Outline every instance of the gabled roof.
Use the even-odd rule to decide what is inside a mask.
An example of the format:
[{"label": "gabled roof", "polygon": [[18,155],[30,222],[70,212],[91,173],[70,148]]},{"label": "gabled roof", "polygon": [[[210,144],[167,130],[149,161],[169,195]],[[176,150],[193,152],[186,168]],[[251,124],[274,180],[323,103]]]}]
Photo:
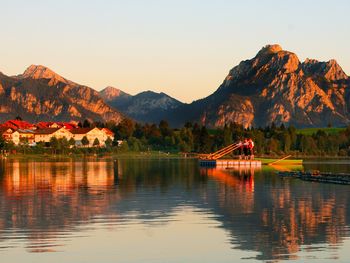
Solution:
[{"label": "gabled roof", "polygon": [[60,124],[64,125],[62,126],[69,130],[74,128],[78,128],[78,127],[75,123],[71,123],[64,122],[60,123]]},{"label": "gabled roof", "polygon": [[62,129],[60,128],[43,128],[41,129],[37,129],[35,132],[35,134],[51,134],[57,131],[58,130]]},{"label": "gabled roof", "polygon": [[69,129],[76,128],[77,128],[77,125],[75,123],[63,122],[40,122],[35,125],[39,128],[48,128],[53,127],[51,126],[55,124],[59,127],[64,127],[69,130]]},{"label": "gabled roof", "polygon": [[36,124],[37,127],[42,129],[43,128],[48,128],[54,123],[52,122],[40,122]]},{"label": "gabled roof", "polygon": [[28,122],[19,120],[7,120],[2,126],[11,128],[16,129],[30,129],[34,127],[34,125]]},{"label": "gabled roof", "polygon": [[85,134],[89,132],[95,128],[74,128],[70,130],[71,133],[76,134]]}]

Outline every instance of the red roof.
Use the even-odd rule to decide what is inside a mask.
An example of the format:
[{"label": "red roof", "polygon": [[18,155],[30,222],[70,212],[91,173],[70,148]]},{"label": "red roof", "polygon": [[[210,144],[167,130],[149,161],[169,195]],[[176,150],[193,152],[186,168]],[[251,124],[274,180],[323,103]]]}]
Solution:
[{"label": "red roof", "polygon": [[55,124],[59,127],[64,127],[69,130],[73,128],[77,128],[77,125],[73,123],[65,122],[40,122],[35,125],[39,128],[51,128],[52,125]]},{"label": "red roof", "polygon": [[19,129],[33,129],[34,127],[34,125],[28,122],[19,120],[8,120],[1,126],[11,128],[16,130]]},{"label": "red roof", "polygon": [[52,122],[40,122],[35,125],[39,128],[48,128],[54,123]]},{"label": "red roof", "polygon": [[74,128],[78,128],[78,126],[74,123],[72,123],[62,122],[63,127],[64,127],[69,130]]}]

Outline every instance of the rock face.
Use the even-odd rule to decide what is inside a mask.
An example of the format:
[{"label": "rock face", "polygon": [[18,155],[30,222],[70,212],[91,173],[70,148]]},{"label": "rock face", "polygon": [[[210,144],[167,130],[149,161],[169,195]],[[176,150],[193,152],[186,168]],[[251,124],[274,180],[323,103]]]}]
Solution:
[{"label": "rock face", "polygon": [[327,62],[321,62],[309,59],[301,63],[295,53],[283,50],[279,45],[267,45],[261,49],[255,57],[249,60],[242,61],[239,65],[231,69],[221,86],[212,95],[187,105],[183,105],[168,115],[172,125],[179,126],[188,121],[196,121],[209,126],[220,126],[231,122],[242,123],[245,127],[254,126],[265,126],[273,122],[278,125],[283,123],[287,125],[293,125],[297,127],[321,127],[331,124],[335,126],[343,126],[350,123],[349,93],[350,83],[349,78],[334,59]]},{"label": "rock face", "polygon": [[184,104],[179,101],[171,97],[164,93],[158,93],[150,91],[142,92],[134,96],[132,96],[118,89],[110,87],[108,87],[99,92],[102,98],[103,97],[107,103],[111,106],[116,108],[126,115],[140,122],[149,123],[159,123],[161,119],[166,119],[168,113],[174,110]]},{"label": "rock face", "polygon": [[112,120],[119,123],[123,117],[121,113],[106,104],[100,96],[98,92],[88,87],[77,84],[62,77],[44,66],[32,65],[22,74],[17,76],[11,77],[0,74],[0,121],[4,121],[19,116],[28,121],[80,121],[87,119],[94,121],[107,121]]}]

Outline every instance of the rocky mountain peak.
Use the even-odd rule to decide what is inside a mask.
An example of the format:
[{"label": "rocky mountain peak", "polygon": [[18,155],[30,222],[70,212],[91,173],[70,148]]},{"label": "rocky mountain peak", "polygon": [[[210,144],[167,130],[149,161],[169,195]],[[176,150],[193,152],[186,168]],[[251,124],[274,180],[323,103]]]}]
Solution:
[{"label": "rocky mountain peak", "polygon": [[51,85],[55,85],[59,82],[66,83],[71,83],[70,81],[64,78],[50,69],[44,66],[40,65],[30,65],[24,72],[21,76],[20,74],[19,77],[23,78],[42,79],[48,79],[50,80],[49,84]]},{"label": "rocky mountain peak", "polygon": [[210,96],[178,108],[173,116],[173,123],[183,123],[189,120],[200,122],[204,125],[213,126],[222,126],[231,122],[240,123],[246,127],[253,126],[265,126],[273,122],[278,125],[282,124],[293,125],[299,127],[322,127],[331,123],[335,126],[344,126],[350,123],[349,99],[350,93],[350,85],[349,78],[334,59],[323,63],[313,59],[308,59],[301,64],[295,53],[285,50],[279,45],[266,45],[253,58],[242,61],[231,70],[221,86]]},{"label": "rocky mountain peak", "polygon": [[321,62],[317,60],[313,59],[307,59],[302,63],[302,67],[305,72],[309,75],[316,75],[324,77],[326,80],[331,81],[345,80],[349,79],[349,78],[343,70],[336,60],[332,59],[326,62]]},{"label": "rocky mountain peak", "polygon": [[335,80],[348,79],[348,77],[343,70],[336,60],[332,59],[327,62],[326,61],[325,74],[325,78],[329,80]]},{"label": "rocky mountain peak", "polygon": [[284,73],[292,73],[296,71],[299,68],[300,62],[296,54],[292,53],[293,52],[285,51],[281,50],[272,57],[270,62],[271,66],[270,68],[275,70],[277,71],[281,70]]},{"label": "rocky mountain peak", "polygon": [[250,78],[270,78],[275,75],[292,73],[298,70],[300,65],[300,62],[296,54],[288,51],[283,50],[281,46],[277,44],[272,45],[267,45],[261,49],[253,59],[243,61],[237,66],[232,69],[226,79],[226,81],[232,82],[232,80],[240,80]]},{"label": "rocky mountain peak", "polygon": [[258,53],[258,55],[265,54],[277,53],[283,50],[281,46],[278,44],[271,44],[264,46]]},{"label": "rocky mountain peak", "polygon": [[106,101],[111,101],[117,98],[122,96],[126,97],[130,96],[130,95],[124,92],[117,88],[110,86],[108,86],[99,92],[101,97]]}]

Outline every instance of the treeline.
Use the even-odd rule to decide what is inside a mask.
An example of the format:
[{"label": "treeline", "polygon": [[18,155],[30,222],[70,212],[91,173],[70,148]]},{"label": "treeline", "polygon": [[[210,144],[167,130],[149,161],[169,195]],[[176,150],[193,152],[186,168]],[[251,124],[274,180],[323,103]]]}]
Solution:
[{"label": "treeline", "polygon": [[319,156],[350,156],[350,126],[345,129],[335,133],[330,134],[321,129],[310,135],[303,134],[293,127],[277,126],[273,124],[264,128],[252,128],[246,129],[241,125],[234,123],[215,129],[209,129],[196,123],[187,122],[182,128],[176,129],[171,128],[167,121],[162,121],[158,124],[140,124],[128,119],[125,119],[117,125],[113,122],[101,123],[103,122],[96,122],[92,123],[85,121],[78,126],[85,127],[91,127],[108,128],[114,132],[115,136],[113,141],[106,141],[106,147],[99,147],[98,143],[94,144],[95,147],[86,148],[72,147],[73,143],[62,139],[54,140],[48,145],[39,144],[33,147],[29,147],[25,145],[15,146],[0,140],[0,149],[17,150],[21,152],[36,153],[93,153],[114,152],[112,153],[131,152],[163,151],[174,153],[180,152],[209,153],[245,138],[252,138],[255,143],[255,155],[266,155],[275,156],[283,154]]},{"label": "treeline", "polygon": [[350,156],[350,126],[345,129],[333,134],[330,134],[321,129],[310,135],[301,134],[294,126],[286,127],[284,125],[278,126],[273,124],[264,128],[250,128],[246,129],[241,125],[234,123],[225,126],[214,130],[209,129],[196,123],[186,123],[181,129],[172,129],[166,121],[161,121],[158,125],[154,124],[146,124],[142,125],[126,119],[114,127],[109,127],[116,133],[115,140],[124,140],[128,143],[124,144],[125,150],[136,151],[159,150],[174,152],[190,152],[209,153],[245,138],[253,138],[255,145],[255,153],[259,155],[276,155],[285,154],[302,155],[325,156]]}]

